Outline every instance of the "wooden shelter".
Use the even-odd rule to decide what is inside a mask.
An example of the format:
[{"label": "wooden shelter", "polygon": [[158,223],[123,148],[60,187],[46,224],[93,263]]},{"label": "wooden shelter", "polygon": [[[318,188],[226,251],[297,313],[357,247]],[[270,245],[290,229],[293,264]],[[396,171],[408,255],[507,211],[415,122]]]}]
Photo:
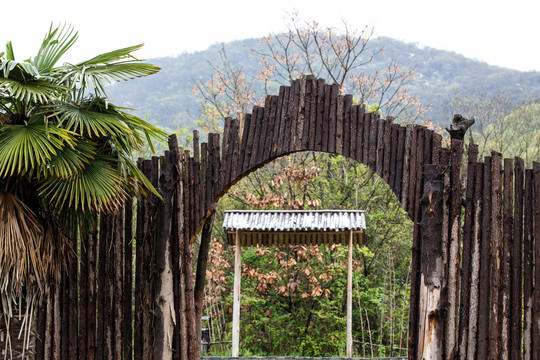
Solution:
[{"label": "wooden shelter", "polygon": [[366,227],[364,211],[352,210],[313,210],[303,211],[273,210],[267,211],[245,210],[225,211],[223,226],[226,231],[229,244],[235,245],[235,265],[233,311],[232,357],[239,357],[240,284],[241,280],[241,246],[268,246],[336,244],[348,245],[347,312],[347,346],[346,351],[347,357],[352,357],[353,342],[352,337],[352,257],[353,245],[361,244],[364,239],[364,231]]}]

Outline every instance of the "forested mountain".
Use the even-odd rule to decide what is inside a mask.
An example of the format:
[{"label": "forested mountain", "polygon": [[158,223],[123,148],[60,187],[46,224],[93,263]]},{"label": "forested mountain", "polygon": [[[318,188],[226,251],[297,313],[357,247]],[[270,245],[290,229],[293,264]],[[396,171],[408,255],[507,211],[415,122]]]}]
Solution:
[{"label": "forested mountain", "polygon": [[[511,99],[516,102],[524,98],[540,98],[540,72],[523,72],[494,66],[450,52],[403,42],[388,38],[380,37],[370,41],[368,45],[373,49],[384,48],[385,56],[377,58],[362,69],[368,74],[387,65],[393,60],[406,69],[414,69],[415,79],[408,87],[412,94],[417,96],[423,105],[431,105],[431,109],[426,116],[436,123],[447,123],[451,110],[444,107],[444,102],[457,93],[467,94],[480,93],[490,96],[503,92]],[[248,39],[224,44],[215,44],[204,51],[182,54],[176,57],[169,57],[149,59],[150,62],[163,69],[157,75],[111,86],[108,90],[111,100],[116,104],[138,109],[138,116],[148,116],[150,120],[172,130],[186,126],[191,127],[199,112],[199,104],[193,92],[195,81],[203,81],[210,78],[214,72],[213,66],[221,65],[220,50],[224,47],[229,61],[236,68],[241,68],[247,77],[255,77],[260,70],[258,56],[250,56],[251,49],[261,49],[260,39]]]}]

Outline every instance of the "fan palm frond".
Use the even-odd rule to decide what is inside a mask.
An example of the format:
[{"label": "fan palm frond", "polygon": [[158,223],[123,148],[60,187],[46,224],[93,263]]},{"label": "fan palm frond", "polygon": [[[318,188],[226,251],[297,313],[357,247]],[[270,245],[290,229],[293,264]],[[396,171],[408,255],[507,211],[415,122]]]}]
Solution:
[{"label": "fan palm frond", "polygon": [[29,78],[25,80],[18,80],[10,78],[0,77],[0,92],[14,101],[18,101],[26,103],[31,103],[44,104],[55,101],[67,94],[67,88],[43,79]]},{"label": "fan palm frond", "polygon": [[32,61],[32,62],[39,72],[46,73],[50,71],[57,63],[62,56],[71,48],[78,38],[78,33],[70,26],[65,25],[61,28],[59,27],[53,28],[53,25],[51,24],[49,31],[44,38],[41,46],[37,54]]},{"label": "fan palm frond", "polygon": [[95,159],[88,164],[78,173],[66,179],[58,178],[48,178],[43,181],[39,189],[40,195],[48,202],[50,210],[67,208],[75,210],[86,210],[90,211],[101,210],[112,211],[122,204],[126,195],[125,183],[123,178],[116,170],[113,165],[115,160],[102,157]]},{"label": "fan palm frond", "polygon": [[65,180],[79,173],[95,157],[96,151],[96,144],[89,140],[79,139],[74,147],[65,147],[57,152],[50,160],[44,164],[42,169],[39,173],[40,176],[49,177],[56,177]]},{"label": "fan palm frond", "polygon": [[35,116],[29,119],[28,125],[3,125],[0,129],[0,177],[12,176],[15,174],[22,175],[43,165],[54,157],[61,150],[66,146],[73,146],[77,143],[72,132],[66,130],[45,122],[43,116]]},{"label": "fan palm frond", "polygon": [[67,65],[58,70],[58,74],[59,82],[74,89],[78,89],[83,90],[89,88],[94,88],[101,95],[105,95],[104,86],[108,83],[123,81],[154,74],[158,72],[160,68],[151,64],[145,63],[131,55],[131,53],[141,48],[142,44],[116,50],[99,55],[93,58],[74,65]]},{"label": "fan palm frond", "polygon": [[96,138],[106,136],[118,136],[132,133],[131,129],[117,116],[99,111],[96,107],[84,101],[82,104],[68,103],[55,104],[47,107],[51,112],[48,117],[58,117],[58,126],[74,132],[80,135],[92,138]]}]

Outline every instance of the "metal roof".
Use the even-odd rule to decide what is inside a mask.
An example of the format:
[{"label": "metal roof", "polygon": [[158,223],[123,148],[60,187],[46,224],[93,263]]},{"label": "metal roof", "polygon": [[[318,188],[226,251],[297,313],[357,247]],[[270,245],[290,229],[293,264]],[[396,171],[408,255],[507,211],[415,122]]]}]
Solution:
[{"label": "metal roof", "polygon": [[252,246],[256,245],[271,246],[281,244],[292,244],[305,245],[347,243],[349,231],[353,231],[353,243],[357,244],[363,241],[363,232],[366,228],[365,217],[365,212],[357,210],[308,210],[304,211],[272,210],[265,211],[245,210],[225,211],[223,227],[228,232],[228,242],[233,245],[236,241],[236,231],[240,232],[241,246]]}]

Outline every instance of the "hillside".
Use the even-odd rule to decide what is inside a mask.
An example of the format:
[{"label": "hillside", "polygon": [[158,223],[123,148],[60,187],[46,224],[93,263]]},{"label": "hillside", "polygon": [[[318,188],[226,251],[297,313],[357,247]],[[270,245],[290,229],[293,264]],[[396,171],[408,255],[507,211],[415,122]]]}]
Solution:
[{"label": "hillside", "polygon": [[[431,104],[432,111],[427,116],[437,123],[445,123],[451,114],[445,114],[443,108],[444,100],[456,92],[465,93],[483,92],[489,94],[497,94],[503,91],[516,101],[526,98],[540,98],[540,72],[522,72],[489,65],[483,62],[470,59],[455,53],[403,42],[388,38],[378,38],[369,42],[373,48],[384,47],[386,56],[368,65],[365,69],[366,73],[382,66],[391,59],[395,59],[402,67],[415,69],[416,78],[409,88],[421,101],[424,105]],[[193,117],[198,115],[199,105],[193,91],[194,81],[208,79],[213,72],[211,64],[219,64],[219,51],[223,45],[215,44],[204,51],[184,54],[174,57],[156,58],[147,60],[161,67],[162,71],[156,75],[150,77],[110,86],[108,90],[112,101],[116,104],[138,109],[137,114],[170,129],[193,125]],[[229,59],[234,66],[241,67],[247,76],[255,76],[258,68],[258,58],[249,57],[250,49],[260,47],[260,39],[248,39],[224,44]]]}]

